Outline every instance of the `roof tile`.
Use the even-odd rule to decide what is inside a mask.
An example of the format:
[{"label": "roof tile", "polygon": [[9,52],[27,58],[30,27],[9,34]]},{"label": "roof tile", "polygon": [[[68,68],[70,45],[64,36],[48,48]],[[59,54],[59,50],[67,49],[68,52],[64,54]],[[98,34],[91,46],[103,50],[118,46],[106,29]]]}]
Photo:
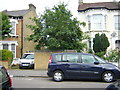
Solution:
[{"label": "roof tile", "polygon": [[120,4],[117,2],[101,2],[97,3],[84,3],[78,6],[78,12],[85,11],[89,9],[93,9],[104,8],[110,10],[120,10]]}]

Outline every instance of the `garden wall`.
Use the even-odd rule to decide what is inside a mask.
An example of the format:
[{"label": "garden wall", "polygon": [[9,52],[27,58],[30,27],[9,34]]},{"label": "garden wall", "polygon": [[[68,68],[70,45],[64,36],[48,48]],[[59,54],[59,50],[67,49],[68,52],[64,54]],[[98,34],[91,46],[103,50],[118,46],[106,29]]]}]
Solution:
[{"label": "garden wall", "polygon": [[37,69],[47,69],[48,67],[49,59],[51,54],[53,53],[57,53],[70,52],[75,52],[77,51],[70,50],[66,50],[64,51],[37,51],[33,52],[35,53],[35,62],[34,60],[35,65],[34,68]]}]

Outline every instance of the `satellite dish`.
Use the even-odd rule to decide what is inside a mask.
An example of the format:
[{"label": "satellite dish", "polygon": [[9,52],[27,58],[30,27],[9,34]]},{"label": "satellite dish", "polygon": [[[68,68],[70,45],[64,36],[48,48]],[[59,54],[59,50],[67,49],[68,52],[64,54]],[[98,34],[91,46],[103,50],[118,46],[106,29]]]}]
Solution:
[{"label": "satellite dish", "polygon": [[116,35],[116,33],[114,32],[110,35],[113,37],[117,36]]}]

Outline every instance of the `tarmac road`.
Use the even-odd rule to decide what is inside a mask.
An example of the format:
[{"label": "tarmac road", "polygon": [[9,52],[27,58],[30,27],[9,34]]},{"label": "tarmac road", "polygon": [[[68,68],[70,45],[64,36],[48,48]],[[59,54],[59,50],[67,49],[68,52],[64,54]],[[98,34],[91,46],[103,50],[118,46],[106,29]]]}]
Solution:
[{"label": "tarmac road", "polygon": [[88,88],[98,89],[98,88],[103,90],[110,84],[112,83],[108,83],[97,81],[85,81],[81,80],[83,81],[79,80],[65,80],[61,82],[55,82],[51,80],[53,79],[49,78],[40,78],[36,77],[38,78],[32,77],[14,77],[12,78],[13,82],[13,88],[18,88],[22,90],[22,89],[26,88],[31,89],[29,88],[33,88],[33,90],[39,88],[79,88],[90,89]]}]

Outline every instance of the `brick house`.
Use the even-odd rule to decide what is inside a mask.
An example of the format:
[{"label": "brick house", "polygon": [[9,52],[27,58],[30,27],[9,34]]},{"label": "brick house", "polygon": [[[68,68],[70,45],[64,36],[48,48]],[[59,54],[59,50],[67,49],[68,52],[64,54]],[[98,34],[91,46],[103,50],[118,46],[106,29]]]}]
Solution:
[{"label": "brick house", "polygon": [[110,44],[109,49],[108,47],[108,51],[112,50],[117,48],[120,49],[120,12],[119,14],[120,10],[120,2],[115,2],[115,0],[112,1],[114,2],[104,2],[88,3],[83,3],[83,0],[79,0],[78,13],[78,17],[81,22],[83,21],[86,22],[86,27],[82,27],[82,30],[87,34],[91,36],[91,39],[90,40],[86,40],[88,47],[89,48],[93,49],[93,39],[97,33],[101,33],[99,34],[105,33],[109,40]]},{"label": "brick house", "polygon": [[37,17],[36,11],[36,7],[32,4],[29,4],[29,9],[22,10],[8,11],[6,10],[2,12],[4,12],[8,15],[12,24],[12,31],[10,35],[10,37],[8,37],[4,40],[0,41],[0,49],[7,49],[13,52],[14,54],[14,58],[20,58],[24,52],[25,53],[27,51],[35,50],[34,49],[35,43],[31,41],[28,41],[24,38],[26,37],[32,33],[31,30],[26,27],[26,25],[33,24],[33,23],[30,19],[30,18],[35,17]]}]

